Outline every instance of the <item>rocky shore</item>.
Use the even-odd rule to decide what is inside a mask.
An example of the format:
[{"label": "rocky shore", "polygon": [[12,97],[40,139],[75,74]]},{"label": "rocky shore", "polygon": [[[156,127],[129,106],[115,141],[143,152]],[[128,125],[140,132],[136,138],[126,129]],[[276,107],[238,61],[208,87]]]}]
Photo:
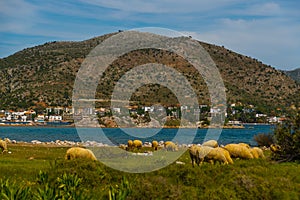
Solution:
[{"label": "rocky shore", "polygon": [[[74,146],[93,147],[110,147],[108,146],[110,145],[99,142],[93,141],[77,142],[64,140],[64,141],[59,140],[47,142],[45,142],[37,140],[33,140],[29,142],[12,140],[5,138],[5,141],[9,144],[29,145],[37,145],[53,147],[70,147]],[[143,143],[143,147],[152,147],[152,145],[150,141],[147,141]],[[188,147],[192,145],[193,144],[178,144],[178,147]],[[159,147],[164,147],[164,141],[159,141],[158,144]],[[116,146],[123,147],[127,145],[128,144],[120,144]]]}]

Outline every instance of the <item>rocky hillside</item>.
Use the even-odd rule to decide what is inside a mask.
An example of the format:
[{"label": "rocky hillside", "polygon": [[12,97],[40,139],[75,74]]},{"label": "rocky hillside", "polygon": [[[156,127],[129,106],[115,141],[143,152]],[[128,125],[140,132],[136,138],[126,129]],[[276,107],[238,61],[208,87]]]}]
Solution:
[{"label": "rocky hillside", "polygon": [[296,81],[300,83],[300,68],[297,68],[297,69],[289,71],[284,71],[286,74]]},{"label": "rocky hillside", "polygon": [[[84,59],[91,50],[105,39],[113,34],[108,34],[102,36],[79,42],[50,42],[34,47],[25,49],[10,56],[0,60],[0,108],[5,109],[26,108],[35,107],[41,104],[51,106],[59,105],[64,106],[71,105],[73,84],[77,72]],[[238,54],[222,47],[204,43],[200,43],[209,53],[219,69],[225,84],[227,91],[227,99],[228,103],[239,102],[265,107],[288,107],[292,104],[297,104],[300,99],[299,85],[284,73],[264,64],[258,60]],[[192,66],[180,57],[172,53],[154,49],[146,49],[128,53],[117,60],[109,67],[99,82],[102,83],[98,86],[96,98],[109,99],[116,81],[127,71],[135,66],[152,62],[160,63],[172,66],[183,73],[188,79],[198,95],[199,103],[209,103],[207,89],[205,84],[201,77]],[[149,104],[158,103],[166,105],[173,105],[178,103],[176,98],[167,88],[157,85],[147,85],[140,88],[130,98],[136,102],[148,102]]]}]

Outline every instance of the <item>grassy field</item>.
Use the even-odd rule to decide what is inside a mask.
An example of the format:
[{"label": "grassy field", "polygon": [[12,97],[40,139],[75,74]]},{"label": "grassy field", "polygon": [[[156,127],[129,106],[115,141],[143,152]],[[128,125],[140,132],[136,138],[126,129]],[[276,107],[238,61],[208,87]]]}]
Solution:
[{"label": "grassy field", "polygon": [[182,165],[174,163],[160,170],[149,173],[136,174],[121,172],[110,168],[99,162],[95,162],[86,160],[80,160],[68,161],[64,160],[64,155],[67,149],[66,147],[52,147],[32,145],[9,145],[10,154],[0,154],[0,185],[1,199],[114,199],[252,199],[300,199],[300,163],[285,163],[277,164],[267,160],[235,160],[233,165],[225,165],[217,164],[213,165],[206,163],[199,167],[198,166],[192,167],[188,153],[185,153],[177,160],[186,163]]}]

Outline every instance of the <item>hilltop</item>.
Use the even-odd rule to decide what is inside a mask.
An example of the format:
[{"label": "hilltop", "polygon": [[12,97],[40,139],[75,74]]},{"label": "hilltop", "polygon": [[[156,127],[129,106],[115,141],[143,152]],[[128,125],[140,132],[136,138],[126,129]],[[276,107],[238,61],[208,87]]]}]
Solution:
[{"label": "hilltop", "polygon": [[[114,34],[113,33],[78,42],[56,41],[25,49],[5,58],[0,59],[0,108],[5,109],[13,109],[35,107],[46,105],[51,106],[71,106],[73,84],[77,73],[82,63],[89,52],[104,40]],[[255,59],[239,54],[220,46],[200,42],[215,62],[220,72],[226,87],[227,99],[228,103],[240,102],[249,105],[251,104],[263,108],[286,108],[298,103],[300,99],[300,86],[292,79],[284,73]],[[128,53],[117,60],[109,67],[99,82],[101,83],[97,89],[96,98],[109,99],[116,81],[127,71],[135,66],[152,62],[156,62],[172,66],[184,74],[195,89],[200,104],[209,104],[208,92],[205,83],[202,78],[192,66],[180,57],[172,53],[155,49],[146,49]],[[158,85],[148,85],[140,88],[132,95],[131,99],[137,102],[159,103],[163,105],[173,105],[178,103],[176,97],[171,93],[169,89]]]},{"label": "hilltop", "polygon": [[299,68],[292,70],[288,71],[284,71],[286,74],[296,81],[300,83],[300,68]]}]

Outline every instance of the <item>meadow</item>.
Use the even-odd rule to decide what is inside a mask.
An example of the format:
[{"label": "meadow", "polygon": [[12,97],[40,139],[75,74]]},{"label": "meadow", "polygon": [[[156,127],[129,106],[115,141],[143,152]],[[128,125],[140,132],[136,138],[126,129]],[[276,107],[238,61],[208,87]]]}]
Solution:
[{"label": "meadow", "polygon": [[270,152],[265,152],[267,157],[265,160],[261,159],[245,160],[234,160],[234,164],[230,165],[214,164],[204,163],[204,165],[192,167],[190,158],[187,151],[177,160],[185,164],[177,164],[175,162],[162,169],[148,173],[128,173],[115,170],[106,166],[99,161],[79,160],[68,161],[63,158],[68,147],[49,146],[26,144],[11,144],[8,146],[10,153],[0,154],[0,191],[1,199],[252,199],[300,199],[300,163],[293,162],[289,163],[275,163],[269,159]]}]

